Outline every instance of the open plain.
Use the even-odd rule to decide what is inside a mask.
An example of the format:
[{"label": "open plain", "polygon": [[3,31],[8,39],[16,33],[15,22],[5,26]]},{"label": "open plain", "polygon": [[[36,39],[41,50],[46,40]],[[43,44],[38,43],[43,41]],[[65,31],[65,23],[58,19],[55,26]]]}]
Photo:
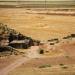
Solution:
[{"label": "open plain", "polygon": [[[27,10],[23,8],[6,8],[8,9],[4,8],[0,8],[0,23],[3,23],[7,25],[11,28],[15,29],[16,31],[21,33],[26,36],[32,37],[32,38],[37,40],[46,41],[53,38],[57,38],[62,39],[63,37],[73,33],[75,33],[75,16],[67,15],[53,15],[41,14],[35,13],[40,11],[36,10]],[[20,59],[20,62],[22,62],[24,63],[21,63],[16,69],[15,65],[12,67],[15,67],[15,69],[8,74],[9,75],[75,75],[75,42],[70,42],[72,43],[60,43],[60,46],[58,46],[58,50],[62,49],[63,52],[66,52],[62,55],[60,56],[56,55],[58,56],[53,55],[51,56],[50,54],[50,57],[46,57],[42,58],[41,57],[31,58],[32,60],[27,61],[29,62],[24,62],[25,61],[24,59],[21,61]],[[9,65],[10,67],[7,68],[11,68],[11,66],[11,65],[15,63],[14,62],[10,65]],[[36,50],[36,47],[33,47],[33,49]],[[19,65],[19,61],[17,61],[17,62]],[[49,12],[46,9],[47,13]],[[25,57],[26,59],[28,58],[26,57]],[[44,10],[43,12],[45,12]],[[54,46],[55,48],[55,45]]]},{"label": "open plain", "polygon": [[[40,12],[37,10],[27,10],[23,8],[11,8],[13,9],[9,8],[0,8],[0,22],[6,24],[11,28],[12,28],[21,33],[30,37],[35,38],[33,39],[43,40],[47,40],[51,38],[56,38],[54,37],[59,38],[60,38],[67,35],[71,33],[74,33],[75,31],[75,16],[71,16],[67,15],[69,16],[65,15],[66,16],[60,15],[55,15],[39,14],[34,13],[36,12]],[[45,12],[44,10],[43,12]]]}]

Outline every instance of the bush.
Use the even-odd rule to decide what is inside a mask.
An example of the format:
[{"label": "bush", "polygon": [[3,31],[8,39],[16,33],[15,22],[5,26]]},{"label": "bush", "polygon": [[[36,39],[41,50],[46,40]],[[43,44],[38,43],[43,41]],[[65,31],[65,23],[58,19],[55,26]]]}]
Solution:
[{"label": "bush", "polygon": [[40,54],[44,54],[44,50],[42,49],[40,49],[39,52]]},{"label": "bush", "polygon": [[75,34],[71,34],[71,37],[75,38]]},{"label": "bush", "polygon": [[67,58],[69,58],[69,56],[64,56]]},{"label": "bush", "polygon": [[66,66],[61,67],[64,69],[65,69],[69,68]]},{"label": "bush", "polygon": [[50,45],[54,45],[54,43],[50,43]]},{"label": "bush", "polygon": [[60,66],[64,66],[64,64],[60,64]]},{"label": "bush", "polygon": [[51,65],[49,64],[45,64],[47,65],[42,65],[38,67],[40,68],[44,68],[51,67]]},{"label": "bush", "polygon": [[65,69],[69,68],[65,65],[63,64],[60,64],[61,68]]},{"label": "bush", "polygon": [[45,66],[43,65],[41,66],[38,67],[40,68],[45,68]]}]

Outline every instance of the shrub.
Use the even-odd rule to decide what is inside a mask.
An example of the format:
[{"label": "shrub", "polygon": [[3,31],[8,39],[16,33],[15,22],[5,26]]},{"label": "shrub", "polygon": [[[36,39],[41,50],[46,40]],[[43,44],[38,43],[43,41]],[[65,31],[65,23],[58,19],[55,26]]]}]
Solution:
[{"label": "shrub", "polygon": [[65,65],[63,64],[60,64],[61,68],[65,69],[69,68]]},{"label": "shrub", "polygon": [[40,54],[44,54],[44,50],[42,49],[40,49],[39,52]]},{"label": "shrub", "polygon": [[64,57],[69,58],[68,54],[67,56]]},{"label": "shrub", "polygon": [[45,64],[47,65],[42,65],[38,67],[40,68],[44,68],[51,67],[51,65],[49,64]]},{"label": "shrub", "polygon": [[64,69],[65,69],[69,68],[66,66],[61,67]]},{"label": "shrub", "polygon": [[54,43],[50,43],[50,45],[54,45]]},{"label": "shrub", "polygon": [[40,68],[45,68],[45,66],[43,65],[41,66],[38,67]]},{"label": "shrub", "polygon": [[75,35],[75,34],[71,34],[71,38],[72,36],[74,39]]},{"label": "shrub", "polygon": [[64,64],[60,64],[60,66],[64,66]]}]

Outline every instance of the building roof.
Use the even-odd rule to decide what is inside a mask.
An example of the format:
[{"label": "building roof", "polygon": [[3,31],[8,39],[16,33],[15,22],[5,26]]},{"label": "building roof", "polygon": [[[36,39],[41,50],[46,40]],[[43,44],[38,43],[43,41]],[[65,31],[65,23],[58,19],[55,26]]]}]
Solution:
[{"label": "building roof", "polygon": [[13,40],[11,43],[11,44],[16,43],[28,43],[30,41],[26,40]]}]

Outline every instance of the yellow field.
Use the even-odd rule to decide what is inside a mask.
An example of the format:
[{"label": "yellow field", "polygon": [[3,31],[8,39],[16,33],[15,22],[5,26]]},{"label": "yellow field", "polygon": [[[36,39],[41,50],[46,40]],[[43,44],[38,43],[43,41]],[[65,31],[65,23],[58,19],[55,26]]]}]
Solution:
[{"label": "yellow field", "polygon": [[[24,34],[25,35],[30,36],[35,39],[47,40],[48,39],[58,37],[58,38],[75,32],[75,17],[73,16],[67,16],[53,15],[45,15],[33,14],[29,14],[36,11],[28,10],[27,10],[23,8],[24,9],[20,8],[22,9],[15,8],[11,9],[10,8],[6,9],[4,8],[2,9],[1,7],[0,12],[0,22],[6,24],[10,27],[15,29],[15,30],[20,32]],[[36,12],[38,12],[37,10]]]},{"label": "yellow field", "polygon": [[62,68],[58,65],[57,67],[51,68],[53,67],[41,69],[37,68],[32,68],[34,67],[30,68],[20,68],[16,69],[8,74],[9,75],[75,75],[75,71],[74,73],[75,68],[74,70],[72,67],[68,67],[70,68],[66,70]]},{"label": "yellow field", "polygon": [[[25,35],[28,36],[29,36],[35,39],[46,40],[53,38],[62,38],[62,37],[70,34],[71,33],[75,33],[75,16],[68,16],[54,15],[38,14],[34,14],[34,12],[39,12],[37,11],[27,10],[23,8],[0,8],[0,22],[4,24],[5,24],[9,25],[7,26],[14,29],[18,32],[20,32]],[[66,52],[66,56],[62,56],[49,58],[39,59],[34,59],[29,62],[27,62],[23,64],[19,67],[10,72],[8,75],[27,75],[25,74],[30,75],[75,75],[75,64],[74,66],[75,62],[75,44],[66,45],[66,44],[60,47]],[[50,64],[51,66],[52,67],[42,68],[44,69],[38,68],[38,67],[43,64]],[[63,69],[60,65],[61,64],[66,64],[68,68],[67,69]],[[69,55],[67,58],[67,54]],[[15,66],[14,64],[13,68]]]}]

